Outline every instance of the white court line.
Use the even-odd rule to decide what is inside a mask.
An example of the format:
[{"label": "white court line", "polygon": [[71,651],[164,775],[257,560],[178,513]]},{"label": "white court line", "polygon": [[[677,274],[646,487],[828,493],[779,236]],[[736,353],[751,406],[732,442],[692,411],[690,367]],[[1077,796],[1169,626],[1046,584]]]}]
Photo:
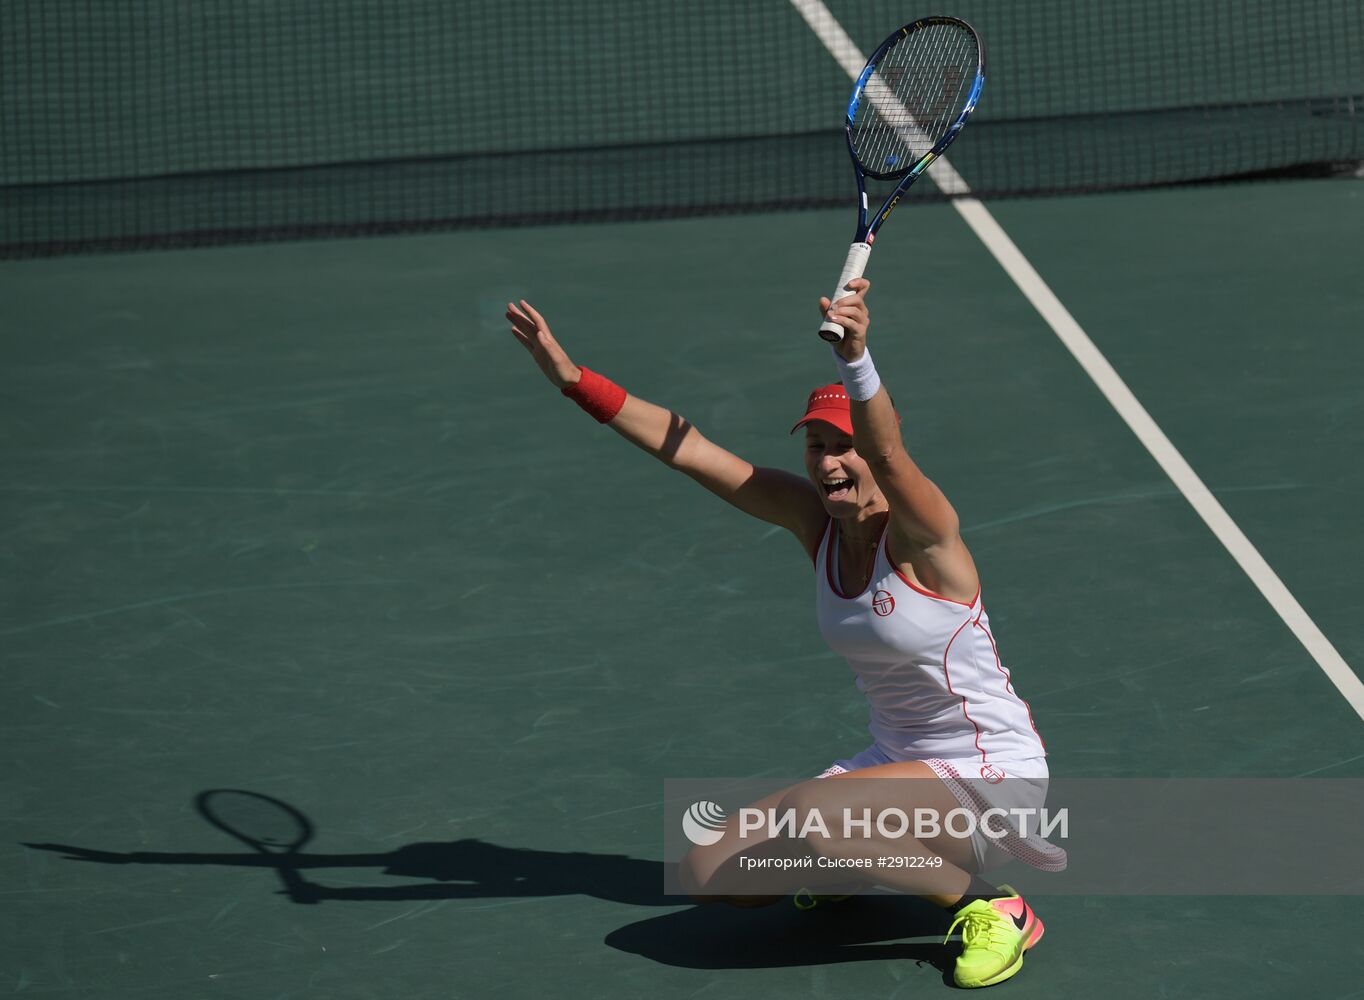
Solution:
[{"label": "white court line", "polygon": [[[1221,543],[1355,711],[1364,720],[1364,684],[1355,673],[1228,514],[988,210],[971,192],[961,175],[941,156],[926,171],[945,194],[953,195],[951,204],[1046,322]],[[789,0],[828,51],[854,81],[859,75],[867,60],[821,0]]]}]

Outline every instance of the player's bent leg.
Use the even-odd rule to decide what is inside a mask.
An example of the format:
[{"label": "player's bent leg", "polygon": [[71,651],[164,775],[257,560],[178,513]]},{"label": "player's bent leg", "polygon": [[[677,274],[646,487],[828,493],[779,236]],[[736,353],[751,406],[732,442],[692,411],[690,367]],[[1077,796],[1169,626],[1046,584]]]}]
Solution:
[{"label": "player's bent leg", "polygon": [[[801,839],[787,836],[771,836],[765,831],[752,831],[745,837],[740,837],[737,819],[731,816],[720,840],[712,845],[694,846],[680,862],[678,876],[684,890],[698,903],[724,902],[745,907],[767,905],[789,896],[799,888],[850,892],[867,884],[865,880],[850,879],[847,873],[829,869],[819,870],[803,866],[810,864],[809,849]],[[748,807],[766,812],[779,806],[792,789],[784,789],[757,801]],[[792,862],[792,866],[741,868],[740,860],[759,862]]]},{"label": "player's bent leg", "polygon": [[[928,765],[915,761],[878,765],[803,783],[788,790],[778,810],[792,809],[802,818],[813,812],[822,818],[829,835],[807,837],[810,848],[832,862],[838,858],[872,863],[867,881],[931,898],[945,906],[964,890],[977,863],[972,842],[943,833],[930,837],[914,837],[912,827],[907,830],[879,823],[879,818],[903,815],[912,825],[920,809],[930,810],[940,819],[961,805]],[[893,867],[896,858],[941,858],[944,864],[919,867]],[[868,869],[851,869],[860,875]]]},{"label": "player's bent leg", "polygon": [[[976,851],[969,840],[944,834],[932,838],[886,837],[873,822],[862,836],[847,836],[832,823],[828,835],[806,836],[811,851],[830,859],[870,859],[875,866],[880,857],[935,855],[943,860],[940,868],[873,867],[877,883],[928,898],[955,914],[948,936],[961,927],[963,948],[954,970],[954,983],[969,988],[993,985],[1014,976],[1022,966],[1023,954],[1040,940],[1044,927],[1029,905],[1010,886],[993,887],[975,875]],[[803,812],[817,808],[824,816],[839,815],[846,809],[859,816],[866,809],[873,817],[892,807],[914,817],[916,808],[932,809],[942,818],[961,804],[928,766],[916,761],[871,767],[791,789],[781,806]]]},{"label": "player's bent leg", "polygon": [[831,868],[815,868],[808,845],[799,838],[782,836],[761,839],[751,835],[747,839],[749,845],[730,855],[700,849],[689,852],[679,867],[679,879],[685,891],[697,902],[725,901],[738,906],[765,905],[791,895],[802,887],[815,891],[848,893],[869,884],[864,880],[851,883],[847,874]]},{"label": "player's bent leg", "polygon": [[[730,862],[746,850],[751,851],[762,846],[762,839],[753,837],[740,838],[737,819],[731,816],[726,822],[723,836],[714,844],[693,846],[681,861],[678,872],[679,880],[687,893],[698,902],[710,902],[731,894],[736,897],[758,895],[754,893],[744,893],[735,885],[733,893],[727,893],[724,888],[716,884],[718,878],[726,874]],[[753,808],[765,809],[780,802],[787,789],[762,798],[753,804]]]}]

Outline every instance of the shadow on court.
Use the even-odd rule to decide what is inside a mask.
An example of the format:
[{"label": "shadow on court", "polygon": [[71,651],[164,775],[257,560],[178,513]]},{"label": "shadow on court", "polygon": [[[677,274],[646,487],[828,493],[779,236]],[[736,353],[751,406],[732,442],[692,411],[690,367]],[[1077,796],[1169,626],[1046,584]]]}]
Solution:
[{"label": "shadow on court", "polygon": [[[893,896],[862,896],[802,913],[786,902],[761,909],[736,909],[721,905],[693,907],[633,923],[606,935],[607,946],[667,965],[697,969],[774,968],[891,960],[910,961],[937,969],[949,985],[957,947],[941,944],[949,921],[941,910],[914,898]],[[908,942],[901,939],[923,937],[932,940]]]},{"label": "shadow on court", "polygon": [[[205,820],[249,847],[245,852],[120,852],[52,843],[24,843],[30,849],[54,852],[69,860],[112,865],[199,865],[273,869],[279,877],[285,894],[293,903],[422,901],[580,895],[628,905],[681,908],[618,928],[603,939],[609,947],[671,966],[700,969],[787,967],[896,959],[931,965],[949,979],[953,960],[948,948],[937,941],[947,925],[943,912],[915,898],[895,896],[859,897],[804,913],[785,903],[761,909],[734,909],[723,905],[689,906],[686,898],[662,894],[665,863],[617,855],[511,848],[475,839],[412,843],[384,853],[326,854],[302,850],[316,830],[300,811],[281,800],[243,790],[217,789],[196,796],[196,809]],[[420,880],[394,885],[331,887],[307,879],[305,873],[328,869],[372,869],[383,875]],[[932,943],[904,943],[895,939],[930,936]]]}]

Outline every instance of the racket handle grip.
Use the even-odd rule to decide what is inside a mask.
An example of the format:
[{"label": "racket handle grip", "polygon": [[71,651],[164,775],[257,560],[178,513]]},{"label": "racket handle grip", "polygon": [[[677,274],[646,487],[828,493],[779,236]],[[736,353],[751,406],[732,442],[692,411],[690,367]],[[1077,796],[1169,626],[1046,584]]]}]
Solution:
[{"label": "racket handle grip", "polygon": [[[832,302],[852,294],[846,287],[849,282],[863,275],[871,250],[871,244],[863,242],[855,242],[850,245],[848,254],[836,287],[830,298]],[[819,336],[834,345],[842,341],[844,332],[842,327],[826,319],[819,328]]]}]

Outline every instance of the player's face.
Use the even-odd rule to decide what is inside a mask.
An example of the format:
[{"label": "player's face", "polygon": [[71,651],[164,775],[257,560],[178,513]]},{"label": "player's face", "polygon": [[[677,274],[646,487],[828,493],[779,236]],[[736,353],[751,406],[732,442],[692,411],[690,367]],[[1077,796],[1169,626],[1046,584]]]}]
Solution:
[{"label": "player's face", "polygon": [[873,501],[876,491],[868,465],[856,454],[851,437],[832,425],[819,420],[806,425],[805,460],[807,474],[820,493],[827,510],[834,516],[847,515],[861,505]]}]

